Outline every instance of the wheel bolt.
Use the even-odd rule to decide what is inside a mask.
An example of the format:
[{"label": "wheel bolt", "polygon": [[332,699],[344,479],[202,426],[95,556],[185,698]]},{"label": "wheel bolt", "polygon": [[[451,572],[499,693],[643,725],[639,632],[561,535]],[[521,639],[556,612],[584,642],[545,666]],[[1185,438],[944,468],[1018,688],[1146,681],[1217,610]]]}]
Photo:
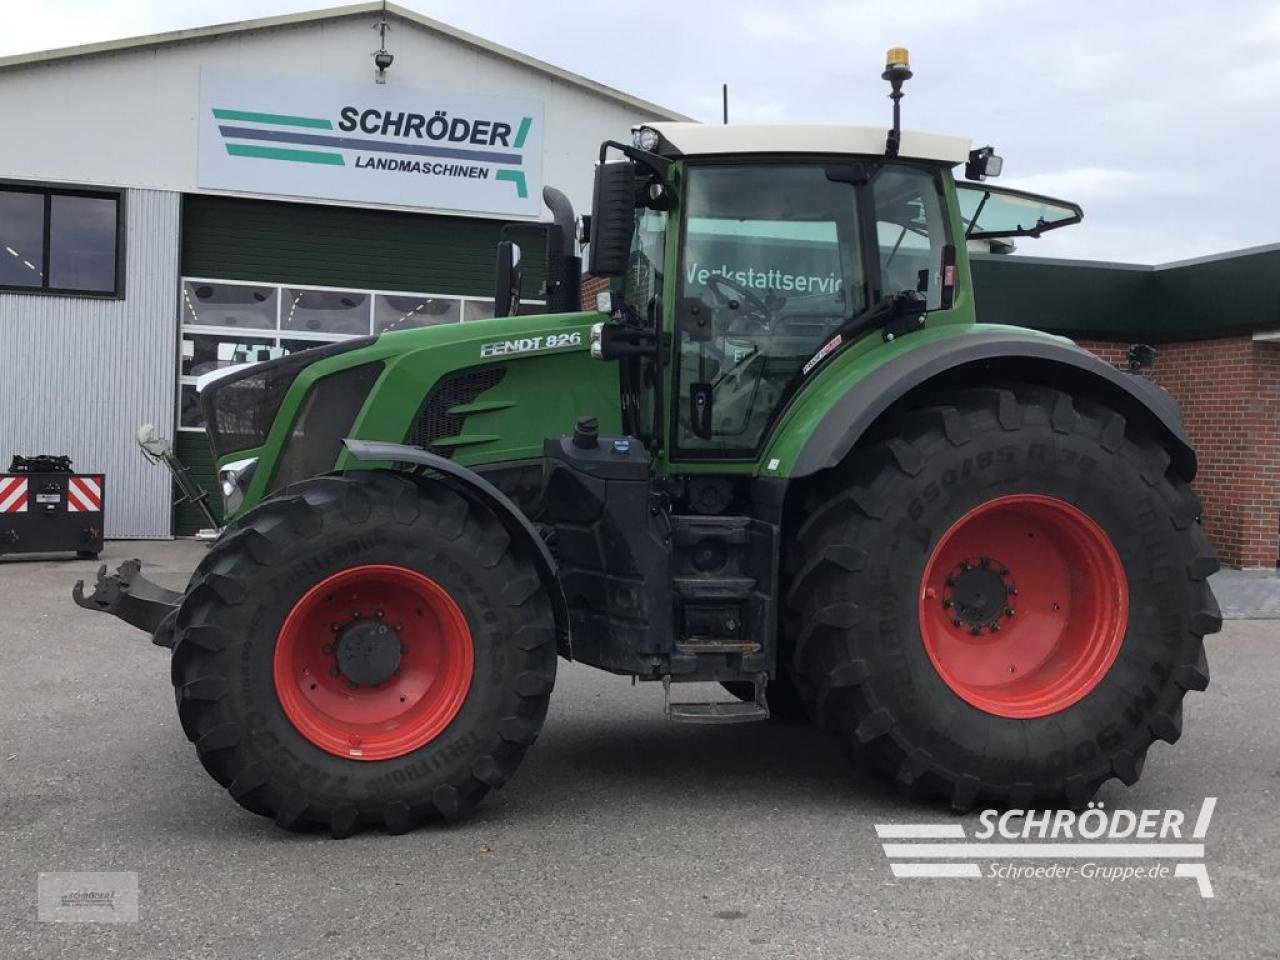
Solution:
[{"label": "wheel bolt", "polygon": [[1004,611],[1005,615],[1009,617],[1013,616],[1015,612],[1013,608],[1007,606]]},{"label": "wheel bolt", "polygon": [[351,616],[354,620],[360,618],[361,614],[359,610],[351,610]]},{"label": "wheel bolt", "polygon": [[384,610],[380,608],[375,611],[375,617],[380,619],[384,617]]},{"label": "wheel bolt", "polygon": [[941,605],[945,608],[951,608],[953,605],[953,601],[950,599],[944,599]]},{"label": "wheel bolt", "polygon": [[380,636],[388,633],[388,628],[384,625],[378,628],[377,632]]},{"label": "wheel bolt", "polygon": [[403,627],[401,624],[395,624],[392,629],[398,632],[402,631]]},{"label": "wheel bolt", "polygon": [[988,558],[984,557],[980,559],[980,564],[983,569],[987,569],[991,566],[991,562]]},{"label": "wheel bolt", "polygon": [[989,625],[989,630],[994,633],[1000,631],[1000,625],[997,623],[993,623]]},{"label": "wheel bolt", "polygon": [[958,627],[962,625],[962,620],[958,617],[953,619],[953,625]]},{"label": "wheel bolt", "polygon": [[332,632],[337,632],[340,628],[340,624],[336,623],[332,623],[330,628]]},{"label": "wheel bolt", "polygon": [[1007,593],[1010,596],[1017,596],[1018,592],[1017,588],[1012,586],[1008,588]]},{"label": "wheel bolt", "polygon": [[970,630],[971,635],[976,636],[981,635],[981,627],[977,626],[973,626]]}]

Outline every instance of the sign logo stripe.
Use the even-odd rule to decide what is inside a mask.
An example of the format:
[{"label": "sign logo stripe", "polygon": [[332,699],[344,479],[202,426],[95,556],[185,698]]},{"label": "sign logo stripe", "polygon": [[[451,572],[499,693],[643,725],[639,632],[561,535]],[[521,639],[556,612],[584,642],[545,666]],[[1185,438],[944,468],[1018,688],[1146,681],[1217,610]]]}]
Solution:
[{"label": "sign logo stripe", "polygon": [[524,162],[521,154],[476,150],[411,143],[400,143],[334,135],[311,134],[281,130],[270,130],[221,125],[218,129],[224,138],[258,140],[303,145],[386,153],[468,160],[480,162],[520,165]]},{"label": "sign logo stripe", "polygon": [[339,154],[322,152],[274,148],[243,144],[226,144],[228,154],[235,156],[335,165],[345,165],[345,159]]},{"label": "sign logo stripe", "polygon": [[317,118],[236,110],[213,108],[212,112],[215,119],[288,126],[292,126],[321,129],[332,129],[332,122],[325,118]]}]

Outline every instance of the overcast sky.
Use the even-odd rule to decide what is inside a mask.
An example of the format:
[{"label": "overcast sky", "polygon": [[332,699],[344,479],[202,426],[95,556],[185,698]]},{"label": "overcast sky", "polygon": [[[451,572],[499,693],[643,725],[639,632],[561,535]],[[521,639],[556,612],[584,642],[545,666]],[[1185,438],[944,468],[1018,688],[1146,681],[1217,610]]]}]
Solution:
[{"label": "overcast sky", "polygon": [[[1109,0],[863,0],[764,2],[753,0],[695,0],[680,5],[557,0],[403,0],[401,5],[707,122],[720,122],[720,83],[729,83],[731,121],[882,124],[890,118],[885,84],[878,78],[887,46],[908,46],[915,72],[903,104],[905,127],[960,135],[995,145],[1006,161],[1000,182],[1074,199],[1086,209],[1084,223],[1020,245],[1021,254],[1157,263],[1280,240],[1280,0]],[[6,0],[0,37],[0,55],[331,6],[318,0]]]}]

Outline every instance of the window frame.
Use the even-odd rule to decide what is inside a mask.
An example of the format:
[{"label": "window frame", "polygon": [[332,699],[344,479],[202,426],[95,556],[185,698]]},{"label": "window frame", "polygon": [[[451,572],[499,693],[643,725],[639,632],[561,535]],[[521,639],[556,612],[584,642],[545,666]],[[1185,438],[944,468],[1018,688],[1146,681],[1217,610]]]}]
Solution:
[{"label": "window frame", "polygon": [[[459,300],[459,320],[447,324],[476,322],[487,317],[467,318],[467,306],[475,304],[492,309],[493,294],[449,294],[361,287],[337,287],[313,284],[289,283],[276,280],[251,280],[181,274],[177,277],[178,295],[175,349],[176,353],[175,432],[192,433],[206,433],[205,425],[182,425],[184,387],[194,388],[201,376],[182,372],[182,345],[185,336],[234,337],[250,337],[279,347],[286,341],[308,341],[318,346],[346,341],[363,336],[380,336],[387,332],[376,330],[376,297],[399,296]],[[235,286],[268,287],[276,291],[274,316],[270,326],[252,327],[228,326],[213,324],[193,324],[186,322],[186,310],[183,303],[185,287],[189,282]],[[322,292],[367,294],[370,298],[368,306],[369,331],[354,334],[281,329],[285,289],[304,290]],[[522,299],[520,307],[545,307],[546,299]]]},{"label": "window frame", "polygon": [[[42,283],[38,287],[0,283],[0,293],[13,293],[39,296],[77,297],[102,300],[125,300],[126,228],[126,191],[122,188],[81,187],[31,181],[0,179],[0,193],[18,193],[40,195],[43,199],[43,230],[41,260]],[[80,197],[113,200],[116,206],[115,243],[115,257],[112,289],[108,291],[55,287],[48,284],[51,243],[51,222],[52,200],[54,196]]]}]

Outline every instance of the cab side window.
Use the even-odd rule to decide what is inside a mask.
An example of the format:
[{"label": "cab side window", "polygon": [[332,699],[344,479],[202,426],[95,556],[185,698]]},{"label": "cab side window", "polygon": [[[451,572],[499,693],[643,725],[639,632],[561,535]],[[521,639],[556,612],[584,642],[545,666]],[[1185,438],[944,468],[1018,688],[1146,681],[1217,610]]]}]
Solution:
[{"label": "cab side window", "polygon": [[926,172],[902,166],[885,166],[872,179],[882,296],[887,297],[905,290],[914,290],[925,295],[927,309],[937,309],[941,303],[943,254],[947,239],[940,194],[936,179]]}]

